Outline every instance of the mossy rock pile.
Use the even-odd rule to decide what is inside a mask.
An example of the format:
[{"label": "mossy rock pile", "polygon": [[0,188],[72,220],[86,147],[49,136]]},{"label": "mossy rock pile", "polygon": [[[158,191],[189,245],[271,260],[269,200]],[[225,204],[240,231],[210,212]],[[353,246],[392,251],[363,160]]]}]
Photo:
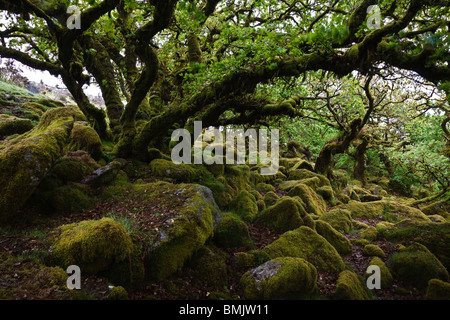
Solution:
[{"label": "mossy rock pile", "polygon": [[240,285],[242,288],[243,294],[247,299],[254,300],[270,300],[299,299],[304,298],[311,294],[316,284],[318,275],[315,267],[310,263],[304,259],[291,257],[284,257],[271,260],[245,273],[240,280]]},{"label": "mossy rock pile", "polygon": [[49,171],[55,161],[61,157],[64,147],[68,141],[70,133],[77,116],[76,112],[72,109],[68,108],[59,108],[48,111],[42,116],[40,124],[33,129],[18,138],[8,141],[0,151],[0,170],[2,174],[0,177],[0,193],[2,196],[0,199],[0,221],[6,220],[17,212],[17,211],[26,201]]}]

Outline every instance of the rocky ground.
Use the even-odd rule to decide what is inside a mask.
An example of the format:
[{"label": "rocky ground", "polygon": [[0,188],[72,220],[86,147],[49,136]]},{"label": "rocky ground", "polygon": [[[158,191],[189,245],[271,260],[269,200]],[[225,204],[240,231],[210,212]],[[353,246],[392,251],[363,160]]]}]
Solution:
[{"label": "rocky ground", "polygon": [[[450,233],[449,204],[437,202],[420,204],[413,198],[396,197],[389,188],[389,179],[373,176],[365,187],[341,173],[332,181],[313,172],[313,164],[296,155],[283,155],[279,172],[273,176],[260,176],[260,166],[200,165],[174,165],[167,155],[155,149],[151,150],[152,161],[145,163],[113,158],[111,143],[99,139],[78,109],[41,95],[31,95],[25,91],[5,84],[0,91],[0,169],[2,173],[0,181],[0,299],[134,299],[171,300],[184,299],[207,300],[229,299],[398,300],[449,299]],[[74,263],[82,269],[81,290],[68,290],[66,268]],[[371,265],[377,265],[381,272],[381,289],[368,290],[366,269]]]}]

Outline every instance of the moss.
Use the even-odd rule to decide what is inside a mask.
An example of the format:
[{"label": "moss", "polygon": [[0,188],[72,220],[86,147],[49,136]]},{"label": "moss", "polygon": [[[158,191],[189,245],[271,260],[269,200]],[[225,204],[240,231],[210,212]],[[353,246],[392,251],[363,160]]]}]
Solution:
[{"label": "moss", "polygon": [[312,172],[314,172],[314,169],[312,165],[308,162],[304,160],[301,160],[294,164],[291,169],[293,171],[299,169],[303,169],[308,170]]},{"label": "moss", "polygon": [[263,200],[265,203],[267,207],[272,206],[279,198],[279,197],[275,192],[269,191],[271,192],[268,192],[264,195]]},{"label": "moss", "polygon": [[303,225],[307,225],[312,228],[314,227],[314,223],[305,210],[300,202],[293,198],[289,197],[282,197],[275,204],[259,213],[257,217],[257,221],[266,226],[272,229],[283,232],[295,229]]},{"label": "moss", "polygon": [[332,299],[337,300],[369,300],[369,296],[367,291],[361,280],[359,278],[354,272],[347,270],[340,273],[336,284],[336,289]]},{"label": "moss", "polygon": [[258,207],[258,211],[260,212],[264,210],[265,208],[266,210],[266,203],[262,200],[257,200],[256,203]]},{"label": "moss", "polygon": [[326,200],[330,200],[334,197],[334,193],[332,187],[330,186],[323,186],[317,189],[317,193],[321,196],[322,196],[322,198]]},{"label": "moss", "polygon": [[393,227],[386,229],[379,229],[380,236],[392,241],[399,241],[405,243],[417,242],[424,245],[443,263],[446,268],[450,268],[450,246],[447,244],[450,243],[450,223],[447,222],[443,223],[426,223],[413,220],[405,220],[395,224]]},{"label": "moss", "polygon": [[6,252],[0,252],[0,266],[1,274],[0,299],[5,300],[23,299],[36,300],[69,300],[73,298],[73,292],[67,288],[67,280],[68,276],[66,272],[59,267],[50,267],[30,261],[25,261],[13,256]]},{"label": "moss", "polygon": [[271,184],[262,183],[258,183],[256,186],[256,190],[261,191],[266,193],[271,191],[274,192],[275,190],[274,186],[270,185]]},{"label": "moss", "polygon": [[352,239],[350,240],[353,245],[362,246],[364,246],[370,243],[370,241],[366,239]]},{"label": "moss", "polygon": [[[133,243],[129,257],[121,262],[117,262],[110,266],[107,270],[100,273],[99,275],[106,278],[116,285],[124,286],[126,288],[132,288],[140,286],[144,282],[145,278],[145,269],[144,264],[142,259],[143,253],[142,246],[137,244]],[[124,223],[118,222],[124,227],[125,227]]]},{"label": "moss", "polygon": [[364,246],[363,253],[365,256],[374,257],[385,258],[386,256],[386,255],[382,249],[378,246],[373,244],[368,244]]},{"label": "moss", "polygon": [[240,280],[240,284],[243,289],[243,295],[245,299],[254,300],[269,300],[292,299],[298,299],[309,295],[313,290],[317,281],[317,272],[314,266],[305,260],[300,258],[285,257],[268,261],[260,266],[245,273]]},{"label": "moss", "polygon": [[359,234],[360,238],[365,239],[369,241],[374,241],[377,239],[378,233],[377,229],[374,227],[369,227],[360,231]]},{"label": "moss", "polygon": [[449,275],[446,269],[438,259],[424,246],[415,242],[414,244],[394,254],[390,259],[389,264],[393,275],[401,280],[422,288],[426,287],[430,279],[439,279],[445,281],[449,281]]},{"label": "moss", "polygon": [[318,219],[315,223],[315,229],[319,235],[323,236],[340,254],[348,254],[352,252],[352,245],[350,241],[340,233],[336,230],[327,222]]},{"label": "moss", "polygon": [[361,202],[353,201],[343,206],[343,207],[351,212],[353,218],[366,218],[373,219],[381,217],[388,222],[397,222],[406,218],[429,222],[429,218],[422,212],[418,209],[404,205],[398,202],[391,201],[390,199],[382,199],[384,200],[369,202]]},{"label": "moss", "polygon": [[[373,257],[370,262],[369,265],[374,265],[379,267],[380,269],[380,275],[381,289],[385,290],[391,287],[393,283],[393,278],[391,273],[389,269],[383,261],[378,257]],[[370,274],[366,274],[366,278],[370,276]]]},{"label": "moss", "polygon": [[319,178],[317,187],[328,185],[326,186],[331,186],[329,179],[324,176],[325,175],[318,174],[309,170],[305,169],[292,169],[289,173],[288,179],[291,180],[301,180],[315,178]]},{"label": "moss", "polygon": [[425,296],[425,300],[450,300],[450,283],[437,279],[432,279],[430,280],[429,280]]},{"label": "moss", "polygon": [[215,230],[213,240],[219,247],[223,247],[227,248],[232,247],[250,247],[253,245],[249,234],[249,230],[245,222],[244,222],[238,217],[232,214],[228,213],[224,213],[221,220],[219,224]]},{"label": "moss", "polygon": [[178,182],[191,182],[200,181],[202,173],[192,165],[183,164],[174,164],[172,161],[164,159],[155,159],[150,162],[150,167],[153,173],[157,176],[163,178],[170,178]]},{"label": "moss", "polygon": [[350,211],[344,209],[338,208],[336,208],[322,214],[319,218],[319,219],[329,223],[333,228],[340,232],[347,233],[349,232],[352,227],[352,220]]},{"label": "moss", "polygon": [[313,264],[319,272],[341,272],[344,268],[344,263],[341,257],[335,248],[324,238],[311,228],[304,226],[285,233],[276,240],[262,249],[265,254],[272,259],[279,257],[286,257],[286,256],[302,258]]},{"label": "moss", "polygon": [[21,108],[25,109],[29,109],[41,115],[47,111],[47,108],[43,105],[39,103],[35,102],[27,102],[22,104]]},{"label": "moss", "polygon": [[38,199],[39,210],[45,212],[80,212],[93,206],[95,202],[95,198],[90,193],[88,187],[82,184],[72,182],[65,185],[55,188],[50,191],[39,193],[39,201]]},{"label": "moss", "polygon": [[65,104],[62,102],[56,100],[48,99],[40,99],[35,102],[46,107],[51,108],[56,108],[65,107]]},{"label": "moss", "polygon": [[256,201],[261,200],[263,200],[263,197],[260,192],[256,191],[255,189],[251,189],[249,192],[254,196]]},{"label": "moss", "polygon": [[57,160],[50,171],[42,181],[39,186],[38,190],[50,190],[63,185],[69,182],[78,182],[84,177],[93,173],[93,171],[99,168],[99,166],[85,151],[81,151],[77,152],[69,152],[65,155]]},{"label": "moss", "polygon": [[62,151],[67,141],[74,122],[74,112],[66,108],[61,108],[48,111],[43,115],[40,123],[32,130],[15,139],[11,140],[6,143],[4,148],[0,150],[0,170],[2,173],[0,180],[0,220],[4,220],[15,214],[18,209],[23,205],[39,184],[46,175],[53,164],[58,158],[62,156]]},{"label": "moss", "polygon": [[11,116],[4,114],[0,114],[0,136],[8,136],[16,134],[22,134],[34,128],[33,123],[28,119],[22,119],[17,117]]},{"label": "moss", "polygon": [[228,275],[226,261],[226,256],[222,254],[217,250],[205,246],[198,251],[192,261],[189,265],[192,268],[193,272],[192,274],[194,278],[200,281],[210,287],[217,289],[221,289],[228,284]]},{"label": "moss", "polygon": [[68,149],[71,151],[75,151],[82,150],[87,152],[91,155],[93,159],[99,160],[103,154],[102,147],[102,143],[100,138],[96,131],[86,123],[82,122],[76,122],[73,127],[70,138],[70,142],[68,145]]},{"label": "moss", "polygon": [[421,208],[421,211],[427,215],[430,216],[435,215],[439,215],[444,216],[444,217],[449,215],[449,213],[447,213],[445,206],[440,202],[435,202]]},{"label": "moss", "polygon": [[278,185],[279,189],[283,191],[288,191],[290,190],[297,185],[301,183],[302,183],[303,180],[287,180],[282,182]]},{"label": "moss", "polygon": [[230,204],[230,208],[239,216],[245,221],[251,221],[255,218],[258,213],[258,208],[255,197],[247,190],[241,190],[237,196]]},{"label": "moss", "polygon": [[116,286],[112,288],[112,289],[109,293],[107,298],[109,299],[107,300],[129,300],[128,294],[126,290],[121,286]]},{"label": "moss", "polygon": [[87,274],[96,274],[100,272],[108,270],[113,264],[122,262],[129,258],[132,252],[132,242],[130,237],[122,226],[110,218],[103,218],[100,220],[89,220],[71,224],[60,227],[61,234],[55,240],[53,244],[53,255],[57,264],[65,268],[70,265],[78,265],[83,272]]},{"label": "moss", "polygon": [[298,184],[289,191],[288,195],[292,197],[295,196],[299,196],[305,204],[306,206],[305,208],[307,212],[318,215],[319,216],[323,215],[326,211],[326,206],[324,200],[313,190],[309,187],[303,184]]}]

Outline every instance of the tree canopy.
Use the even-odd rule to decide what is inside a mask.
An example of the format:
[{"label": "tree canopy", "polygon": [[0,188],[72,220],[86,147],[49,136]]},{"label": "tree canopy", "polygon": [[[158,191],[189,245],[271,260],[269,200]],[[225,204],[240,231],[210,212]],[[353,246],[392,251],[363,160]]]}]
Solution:
[{"label": "tree canopy", "polygon": [[[334,155],[345,152],[356,139],[376,141],[387,148],[395,142],[412,144],[419,133],[411,134],[404,124],[406,120],[420,119],[416,129],[426,125],[421,115],[432,113],[439,116],[443,133],[434,133],[449,139],[449,120],[448,93],[450,89],[449,50],[449,2],[444,0],[412,1],[265,1],[163,1],[113,0],[67,1],[20,0],[15,2],[0,1],[3,18],[0,23],[0,56],[13,59],[33,68],[46,71],[61,78],[81,110],[90,120],[100,136],[115,142],[115,153],[119,156],[147,160],[149,147],[167,148],[171,130],[182,127],[191,128],[193,120],[202,120],[204,125],[282,126],[286,143],[294,139],[295,123],[334,133],[334,141],[317,150],[316,171],[330,175],[330,165]],[[83,85],[95,82],[100,87],[105,105],[105,110],[94,107],[83,90]]]}]

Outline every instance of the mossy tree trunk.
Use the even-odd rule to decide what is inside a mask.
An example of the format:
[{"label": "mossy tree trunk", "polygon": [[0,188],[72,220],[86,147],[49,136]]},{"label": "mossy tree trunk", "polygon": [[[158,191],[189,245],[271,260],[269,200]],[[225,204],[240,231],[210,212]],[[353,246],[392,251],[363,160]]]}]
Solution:
[{"label": "mossy tree trunk", "polygon": [[339,138],[331,141],[327,142],[321,150],[315,164],[315,171],[320,174],[327,176],[328,178],[332,178],[332,173],[333,159],[334,155],[345,152],[349,147],[351,142],[356,138],[359,133],[361,129],[362,121],[359,117],[350,123],[349,127],[346,131],[342,132]]},{"label": "mossy tree trunk", "polygon": [[90,36],[84,36],[81,42],[83,45],[83,49],[88,53],[90,48],[96,51],[85,54],[85,64],[87,69],[95,78],[101,90],[103,99],[106,107],[108,117],[110,121],[110,128],[114,131],[115,127],[119,124],[119,120],[123,111],[124,107],[118,90],[118,86],[116,82],[116,76],[115,71],[106,48],[97,40]]},{"label": "mossy tree trunk", "polygon": [[367,157],[366,155],[370,140],[370,136],[362,134],[361,138],[361,142],[356,148],[354,153],[352,154],[355,160],[353,171],[353,177],[362,182],[363,186],[367,184],[367,177],[366,173],[367,165]]}]

